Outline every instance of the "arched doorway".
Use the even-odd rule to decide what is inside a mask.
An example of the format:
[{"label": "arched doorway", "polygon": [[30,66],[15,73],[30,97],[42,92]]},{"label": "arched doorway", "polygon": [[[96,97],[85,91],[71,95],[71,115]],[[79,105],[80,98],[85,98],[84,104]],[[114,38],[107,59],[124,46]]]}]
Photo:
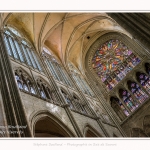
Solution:
[{"label": "arched doorway", "polygon": [[70,135],[68,129],[67,131],[67,127],[63,127],[65,126],[55,121],[47,116],[45,117],[44,117],[38,120],[35,125],[34,130],[34,137],[69,137],[73,135]]}]

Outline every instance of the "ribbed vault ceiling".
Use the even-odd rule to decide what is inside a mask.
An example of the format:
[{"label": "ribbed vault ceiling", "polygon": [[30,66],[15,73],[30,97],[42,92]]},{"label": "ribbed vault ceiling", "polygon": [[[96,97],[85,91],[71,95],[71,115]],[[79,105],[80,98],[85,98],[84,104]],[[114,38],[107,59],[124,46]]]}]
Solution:
[{"label": "ribbed vault ceiling", "polygon": [[39,52],[41,52],[44,45],[50,49],[63,64],[69,61],[71,62],[81,71],[84,63],[82,58],[83,52],[87,48],[96,40],[101,33],[105,31],[109,32],[110,31],[114,31],[121,32],[129,36],[131,36],[113,20],[105,13],[81,13],[76,13],[4,13],[3,18],[4,25],[10,24],[15,27],[24,34],[26,38],[31,41]]}]

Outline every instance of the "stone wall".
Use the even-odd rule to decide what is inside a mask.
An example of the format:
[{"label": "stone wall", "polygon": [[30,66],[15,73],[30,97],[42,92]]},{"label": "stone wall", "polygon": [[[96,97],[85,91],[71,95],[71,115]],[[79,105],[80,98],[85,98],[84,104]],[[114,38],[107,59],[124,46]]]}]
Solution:
[{"label": "stone wall", "polygon": [[33,125],[32,121],[35,114],[37,114],[43,111],[44,112],[48,112],[50,116],[48,117],[52,116],[51,115],[56,117],[59,120],[65,125],[76,135],[75,131],[64,109],[64,108],[61,107],[47,102],[43,100],[36,97],[30,95],[23,92],[21,92],[21,95],[25,109],[26,115],[30,125],[31,125],[32,131],[34,133],[33,129]]}]

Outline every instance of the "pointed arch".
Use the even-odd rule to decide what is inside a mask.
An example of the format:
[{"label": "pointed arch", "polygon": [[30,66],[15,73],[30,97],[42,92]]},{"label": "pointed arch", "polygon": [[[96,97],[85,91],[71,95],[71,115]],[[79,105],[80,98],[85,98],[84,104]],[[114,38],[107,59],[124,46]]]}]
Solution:
[{"label": "pointed arch", "polygon": [[119,137],[114,133],[113,133],[113,137]]},{"label": "pointed arch", "polygon": [[14,72],[15,78],[18,85],[18,88],[23,91],[26,92],[27,92],[34,95],[38,93],[36,93],[35,83],[29,74],[23,69],[19,67],[20,68],[15,69]]},{"label": "pointed arch", "polygon": [[111,107],[113,108],[115,112],[119,117],[122,121],[123,120],[129,115],[129,113],[124,106],[117,97],[111,97],[110,99],[111,103]]},{"label": "pointed arch", "polygon": [[[32,129],[33,135],[38,137],[42,136],[41,137],[45,136],[50,137],[76,137],[75,133],[73,133],[69,127],[65,124],[55,115],[49,112],[49,111],[42,110],[40,111],[39,111],[35,113],[31,114],[30,119],[30,121]],[[45,128],[45,123],[47,124],[47,128]],[[40,133],[42,134],[39,134]]]},{"label": "pointed arch", "polygon": [[101,135],[95,128],[88,124],[87,123],[84,127],[83,132],[84,137],[96,137],[94,138],[98,137],[97,138],[99,137],[103,137]]},{"label": "pointed arch", "polygon": [[12,27],[6,27],[4,31],[4,41],[6,48],[7,51],[9,56],[15,60],[20,61],[22,63],[26,64],[26,65],[38,70],[39,71],[43,71],[41,63],[38,55],[36,51],[35,52],[35,48],[32,43],[23,36],[23,34],[16,29]]}]

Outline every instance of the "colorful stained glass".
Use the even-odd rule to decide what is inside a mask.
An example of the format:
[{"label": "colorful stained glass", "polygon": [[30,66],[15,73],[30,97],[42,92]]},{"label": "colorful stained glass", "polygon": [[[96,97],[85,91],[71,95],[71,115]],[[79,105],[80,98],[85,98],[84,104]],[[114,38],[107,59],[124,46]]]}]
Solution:
[{"label": "colorful stained glass", "polygon": [[130,90],[134,95],[136,98],[137,99],[138,99],[140,103],[144,102],[148,97],[148,96],[141,88],[138,84],[134,82],[130,82],[129,84],[128,82],[128,86]]},{"label": "colorful stained glass", "polygon": [[[111,97],[111,102],[115,104],[115,108],[117,106],[120,106],[121,109],[126,116],[129,116],[129,112],[128,111],[120,101],[119,99],[115,97]],[[116,113],[121,113],[117,110],[119,109],[115,109]],[[116,104],[117,104],[118,105],[116,105]]]},{"label": "colorful stained glass", "polygon": [[138,106],[134,100],[132,98],[130,94],[127,90],[121,90],[120,92],[120,96],[128,108],[132,111],[133,111],[137,108],[135,107],[139,107]]},{"label": "colorful stained glass", "polygon": [[150,94],[150,79],[146,74],[142,73],[137,73],[137,78],[140,83],[149,94]]},{"label": "colorful stained glass", "polygon": [[126,116],[129,116],[129,112],[128,112],[120,101],[119,100],[119,104],[121,108]]},{"label": "colorful stained glass", "polygon": [[[95,53],[93,58],[92,59],[92,67],[94,71],[102,81],[102,83],[103,81],[109,90],[110,90],[120,81],[125,77],[127,73],[131,71],[140,61],[140,60],[137,56],[133,54],[131,50],[120,41],[116,39],[111,39],[100,46]],[[113,83],[109,83],[108,79],[111,78]],[[110,75],[114,73],[115,74],[113,77]],[[106,80],[108,82],[105,82]]]}]

